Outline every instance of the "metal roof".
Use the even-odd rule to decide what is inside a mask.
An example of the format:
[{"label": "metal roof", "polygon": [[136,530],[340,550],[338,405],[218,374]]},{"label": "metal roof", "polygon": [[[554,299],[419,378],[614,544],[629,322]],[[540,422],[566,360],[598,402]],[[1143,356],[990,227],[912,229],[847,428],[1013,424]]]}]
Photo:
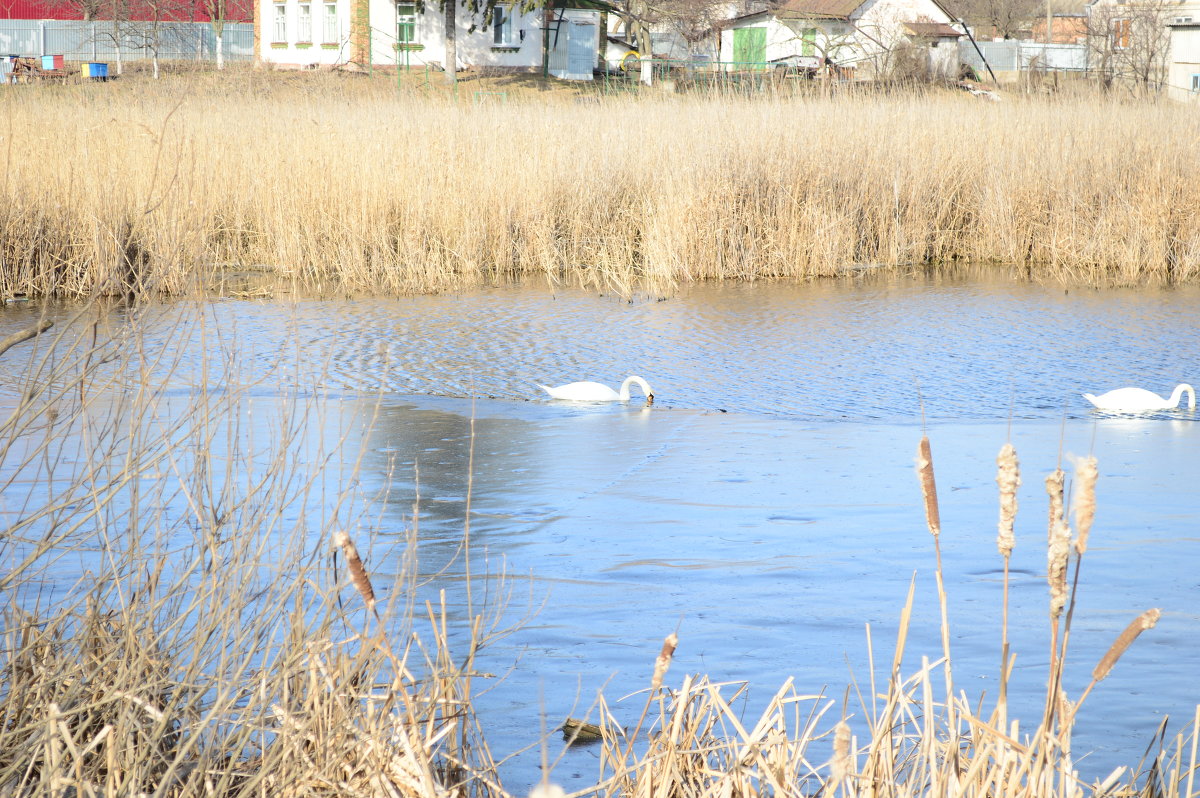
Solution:
[{"label": "metal roof", "polygon": [[848,19],[854,11],[864,4],[867,0],[787,0],[771,12],[778,18],[809,19],[825,18],[834,19]]},{"label": "metal roof", "polygon": [[965,34],[944,23],[929,22],[905,22],[905,27],[914,35],[922,37],[935,38],[957,38]]}]

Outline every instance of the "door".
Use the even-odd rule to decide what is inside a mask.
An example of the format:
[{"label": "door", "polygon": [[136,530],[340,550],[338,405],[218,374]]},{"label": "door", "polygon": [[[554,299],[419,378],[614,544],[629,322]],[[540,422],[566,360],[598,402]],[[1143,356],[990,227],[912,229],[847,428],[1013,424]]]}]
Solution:
[{"label": "door", "polygon": [[750,28],[736,28],[733,32],[733,59],[736,63],[734,69],[752,68],[757,69],[765,69],[765,51],[766,27],[752,27]]},{"label": "door", "polygon": [[596,27],[593,23],[583,23],[575,22],[569,26],[567,77],[571,79],[582,80],[590,80],[593,76],[593,68],[596,58],[596,41],[595,37]]}]

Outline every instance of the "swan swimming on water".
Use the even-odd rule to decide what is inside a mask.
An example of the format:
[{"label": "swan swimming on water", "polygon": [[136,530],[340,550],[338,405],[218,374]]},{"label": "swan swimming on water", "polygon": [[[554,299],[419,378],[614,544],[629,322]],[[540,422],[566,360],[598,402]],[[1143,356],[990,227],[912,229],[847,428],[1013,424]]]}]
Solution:
[{"label": "swan swimming on water", "polygon": [[603,384],[589,381],[575,382],[555,387],[540,385],[552,398],[556,399],[576,401],[628,401],[630,397],[630,386],[635,383],[639,385],[646,396],[648,405],[653,401],[654,395],[650,385],[642,378],[638,376],[629,376],[623,382],[620,389],[620,393]]},{"label": "swan swimming on water", "polygon": [[1157,394],[1145,389],[1134,387],[1126,387],[1110,391],[1098,396],[1088,393],[1081,395],[1098,409],[1119,412],[1142,412],[1177,408],[1184,393],[1188,395],[1188,407],[1193,410],[1196,405],[1194,388],[1185,382],[1176,386],[1169,399],[1165,399]]}]

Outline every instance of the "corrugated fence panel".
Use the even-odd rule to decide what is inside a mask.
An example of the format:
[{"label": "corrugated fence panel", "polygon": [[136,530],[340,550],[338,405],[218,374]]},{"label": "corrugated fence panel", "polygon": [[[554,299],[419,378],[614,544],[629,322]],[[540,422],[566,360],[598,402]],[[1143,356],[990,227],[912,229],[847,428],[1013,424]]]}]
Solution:
[{"label": "corrugated fence panel", "polygon": [[[1034,68],[1068,71],[1087,71],[1087,47],[1081,44],[1051,44],[1006,40],[1002,41],[979,41],[977,45],[991,67],[995,72],[1009,72],[1024,71]],[[968,40],[960,40],[960,55],[963,62],[969,64],[981,74],[985,71],[979,54]]]},{"label": "corrugated fence panel", "polygon": [[[151,57],[156,49],[161,60],[215,61],[216,39],[210,24],[205,22],[167,22],[155,24],[146,22],[124,22],[117,25],[110,21],[82,22],[78,21],[1,20],[0,25],[0,55],[39,56],[49,54],[61,54],[69,61],[115,61],[119,49],[122,60],[137,60]],[[223,34],[224,59],[230,61],[247,61],[253,58],[254,36],[253,23],[225,23]]]}]

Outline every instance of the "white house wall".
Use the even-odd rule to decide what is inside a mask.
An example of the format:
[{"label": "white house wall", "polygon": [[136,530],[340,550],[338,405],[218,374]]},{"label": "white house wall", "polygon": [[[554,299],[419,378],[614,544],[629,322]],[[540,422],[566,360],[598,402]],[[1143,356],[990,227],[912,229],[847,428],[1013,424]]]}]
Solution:
[{"label": "white house wall", "polygon": [[[313,42],[301,42],[298,37],[301,0],[286,0],[282,3],[260,0],[261,6],[261,57],[267,63],[298,67],[346,64],[351,60],[351,16],[354,0],[337,0],[338,28],[336,41],[326,41],[323,29],[325,5],[319,0],[311,2]],[[511,47],[494,47],[492,27],[484,29],[482,16],[472,20],[461,4],[456,17],[456,55],[459,68],[494,67],[508,69],[540,69],[542,62],[544,12],[540,10],[516,15],[513,22],[514,37]],[[391,0],[369,0],[371,66],[406,66],[419,69],[431,64],[445,67],[444,15],[433,3],[428,3],[425,12],[416,14],[414,37],[418,47],[397,48],[398,25],[396,3]],[[274,42],[276,8],[284,6],[287,17],[287,42]],[[598,21],[598,13],[579,9],[561,11],[568,25],[571,21]],[[470,30],[474,21],[477,30]]]},{"label": "white house wall", "polygon": [[[798,66],[817,67],[821,65],[823,55],[827,54],[835,61],[842,62],[853,60],[855,52],[848,23],[833,21],[804,21],[796,23],[798,28],[815,28],[817,32],[812,55],[803,55],[804,45],[802,33],[769,14],[737,22],[722,31],[720,43],[720,61],[728,63],[733,62],[733,30],[739,28],[766,28],[764,58],[768,63],[784,61]],[[736,65],[730,64],[732,68],[740,68]]]},{"label": "white house wall", "polygon": [[[906,22],[934,22],[950,24],[954,21],[932,0],[874,0],[859,7],[851,17],[859,33],[858,40],[864,57],[877,69],[882,66],[881,60],[890,48],[907,37]],[[934,48],[935,61],[937,57],[936,50],[940,48]]]}]

